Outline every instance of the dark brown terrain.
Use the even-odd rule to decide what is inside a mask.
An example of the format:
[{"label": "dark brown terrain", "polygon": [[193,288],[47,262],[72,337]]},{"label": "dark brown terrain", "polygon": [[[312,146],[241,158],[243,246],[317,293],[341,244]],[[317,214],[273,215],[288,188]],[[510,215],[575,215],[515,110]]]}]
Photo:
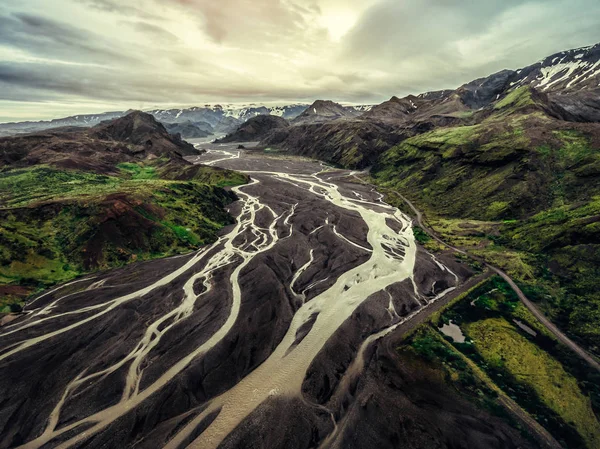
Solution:
[{"label": "dark brown terrain", "polygon": [[45,294],[27,305],[25,314],[1,329],[1,387],[5,405],[0,413],[2,447],[260,447],[396,447],[401,442],[408,447],[528,447],[515,430],[448,390],[441,378],[407,359],[400,364],[392,331],[401,324],[428,314],[430,307],[452,298],[452,292],[472,275],[469,267],[448,256],[435,259],[414,244],[409,220],[384,203],[372,188],[351,182],[346,171],[323,171],[316,163],[299,160],[266,158],[220,147],[194,159],[249,172],[253,182],[234,189],[241,200],[230,209],[239,219],[215,243],[187,256],[148,262],[83,278]]}]

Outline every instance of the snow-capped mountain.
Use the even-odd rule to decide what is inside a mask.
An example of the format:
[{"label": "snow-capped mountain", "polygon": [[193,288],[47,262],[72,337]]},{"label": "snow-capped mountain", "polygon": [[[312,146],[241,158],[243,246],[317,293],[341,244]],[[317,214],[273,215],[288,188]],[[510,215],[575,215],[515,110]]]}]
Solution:
[{"label": "snow-capped mountain", "polygon": [[488,76],[467,83],[454,90],[443,90],[423,93],[415,97],[411,95],[403,98],[393,97],[389,100],[373,108],[370,112],[363,114],[362,118],[372,118],[380,120],[404,120],[412,117],[460,115],[466,111],[472,111],[487,107],[517,88],[525,86],[531,87],[547,96],[549,103],[561,110],[562,116],[571,120],[591,122],[600,121],[600,43],[592,46],[565,51],[551,55],[527,67],[517,70],[503,70]]},{"label": "snow-capped mountain", "polygon": [[511,86],[528,84],[542,91],[549,92],[561,90],[569,90],[594,89],[600,87],[600,43],[592,46],[560,52],[545,58],[532,65],[517,71],[511,82]]},{"label": "snow-capped mountain", "polygon": [[[194,107],[178,109],[157,109],[146,111],[151,114],[158,120],[167,124],[180,124],[187,123],[197,124],[203,130],[207,125],[219,133],[226,133],[234,130],[237,126],[251,118],[260,115],[273,115],[292,120],[306,110],[307,104],[295,104],[280,106],[266,106],[250,104],[252,105],[206,105],[199,107]],[[95,114],[80,115],[47,121],[10,123],[0,124],[0,136],[5,135],[34,132],[52,128],[71,126],[78,126],[87,127],[94,126],[105,120],[113,119],[125,115],[128,111],[118,111]]]}]

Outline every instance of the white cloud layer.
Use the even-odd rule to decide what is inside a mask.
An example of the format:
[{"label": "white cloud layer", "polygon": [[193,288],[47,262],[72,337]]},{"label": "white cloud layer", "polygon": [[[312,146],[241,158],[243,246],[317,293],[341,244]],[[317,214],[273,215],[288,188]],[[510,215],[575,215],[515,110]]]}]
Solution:
[{"label": "white cloud layer", "polygon": [[283,103],[324,98],[353,103],[376,103],[395,96],[453,87],[502,69],[521,67],[556,51],[600,42],[600,2],[596,0],[223,0],[18,0],[3,0],[0,11],[0,121],[48,118],[62,115],[128,108],[215,103]]}]

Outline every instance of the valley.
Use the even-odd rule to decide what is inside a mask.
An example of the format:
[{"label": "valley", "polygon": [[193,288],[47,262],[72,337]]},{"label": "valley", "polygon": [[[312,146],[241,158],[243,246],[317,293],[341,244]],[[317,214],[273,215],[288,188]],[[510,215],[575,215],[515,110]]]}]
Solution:
[{"label": "valley", "polygon": [[[10,405],[2,410],[2,422],[13,423],[2,431],[2,447],[36,448],[49,444],[58,447],[102,447],[107,439],[121,446],[155,447],[159,440],[164,447],[240,447],[263,435],[250,430],[272,426],[269,416],[294,404],[295,413],[286,412],[290,427],[300,415],[304,424],[277,442],[273,433],[272,447],[284,447],[286,441],[305,448],[312,441],[335,447],[344,444],[347,427],[355,414],[377,421],[384,417],[364,415],[354,405],[359,374],[373,363],[371,355],[396,329],[433,312],[474,274],[469,266],[448,255],[432,256],[416,246],[409,218],[383,202],[381,195],[370,187],[348,181],[349,171],[333,170],[311,161],[289,157],[275,157],[221,146],[190,159],[241,171],[252,177],[250,183],[232,189],[240,199],[230,207],[237,220],[212,244],[189,255],[132,265],[127,268],[95,274],[57,288],[26,305],[24,316],[2,328],[2,395]],[[520,439],[498,418],[489,418],[499,426],[485,438]],[[453,432],[433,415],[434,425],[417,432]],[[481,435],[474,429],[463,429],[461,437],[475,442]],[[12,377],[24,363],[28,365],[29,376]],[[439,419],[462,419],[440,409]],[[360,394],[380,394],[373,384]],[[37,402],[23,409],[23,400],[35,397]],[[46,394],[31,396],[43,384]]]},{"label": "valley", "polygon": [[600,448],[600,298],[596,284],[600,271],[600,46],[596,45],[556,53],[522,69],[501,71],[451,89],[393,98],[373,106],[347,106],[326,99],[275,107],[252,104],[130,111],[68,117],[52,121],[0,124],[0,190],[0,448],[260,448],[264,449],[465,448]]}]

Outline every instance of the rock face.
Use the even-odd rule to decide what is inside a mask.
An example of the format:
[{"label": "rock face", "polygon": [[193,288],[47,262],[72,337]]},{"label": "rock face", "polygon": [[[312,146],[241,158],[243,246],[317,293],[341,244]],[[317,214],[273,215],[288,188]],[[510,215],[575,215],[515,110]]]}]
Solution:
[{"label": "rock face", "polygon": [[284,129],[290,126],[288,121],[282,117],[266,115],[260,115],[250,119],[239,127],[236,131],[217,141],[218,143],[238,142],[258,141],[266,137],[272,131],[280,129]]},{"label": "rock face", "polygon": [[129,162],[166,156],[173,162],[179,161],[184,164],[183,156],[197,154],[197,150],[191,145],[172,135],[151,115],[136,111],[125,116],[103,123],[92,128],[59,129],[29,135],[0,138],[0,166],[26,166],[38,164],[49,164],[58,167],[79,169],[101,173],[111,173],[115,171],[115,165],[121,162]]},{"label": "rock face", "polygon": [[304,124],[321,123],[338,119],[345,119],[357,117],[360,113],[360,111],[353,107],[345,107],[339,104],[329,100],[317,100],[311,105],[301,114],[292,121],[293,124]]},{"label": "rock face", "polygon": [[511,80],[511,86],[518,85],[529,85],[545,92],[554,92],[564,90],[596,89],[600,83],[600,43],[593,46],[559,52],[547,57],[540,61],[515,72]]},{"label": "rock face", "polygon": [[179,123],[164,123],[165,128],[173,135],[179,135],[183,138],[201,138],[206,137],[212,135],[214,130],[211,125],[205,122],[198,122],[186,121]]},{"label": "rock face", "polygon": [[500,97],[506,90],[509,86],[514,72],[509,70],[504,70],[484,78],[478,79],[464,85],[457,89],[456,93],[461,99],[462,103],[471,109],[478,109],[486,106]]},{"label": "rock face", "polygon": [[297,125],[278,129],[270,133],[260,144],[280,147],[296,154],[320,159],[343,166],[363,168],[373,163],[379,154],[402,139],[402,135],[397,133],[390,125],[355,120],[308,125]]}]

